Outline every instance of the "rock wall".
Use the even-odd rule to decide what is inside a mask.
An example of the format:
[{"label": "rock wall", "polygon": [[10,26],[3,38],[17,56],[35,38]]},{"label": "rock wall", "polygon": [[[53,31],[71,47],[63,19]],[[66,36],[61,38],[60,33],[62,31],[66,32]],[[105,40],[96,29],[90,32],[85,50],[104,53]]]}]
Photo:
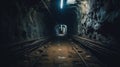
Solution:
[{"label": "rock wall", "polygon": [[77,18],[78,22],[78,35],[83,37],[90,38],[90,39],[97,40],[103,42],[111,42],[112,39],[113,41],[116,36],[117,38],[116,34],[118,35],[120,31],[119,28],[118,30],[120,23],[119,24],[120,19],[119,21],[120,15],[120,1],[118,0],[80,0],[82,1],[77,0],[77,8],[78,14]]},{"label": "rock wall", "polygon": [[49,22],[51,22],[51,20],[47,21],[49,19],[50,19],[48,11],[46,9],[42,3],[38,0],[37,1],[31,0],[14,0],[8,1],[10,0],[5,0],[1,2],[1,12],[2,10],[1,15],[0,30],[1,42],[4,43],[10,43],[22,41],[27,40],[39,38],[48,35],[46,34],[50,34],[49,31],[45,31],[49,29],[51,28],[47,26],[49,26]]}]

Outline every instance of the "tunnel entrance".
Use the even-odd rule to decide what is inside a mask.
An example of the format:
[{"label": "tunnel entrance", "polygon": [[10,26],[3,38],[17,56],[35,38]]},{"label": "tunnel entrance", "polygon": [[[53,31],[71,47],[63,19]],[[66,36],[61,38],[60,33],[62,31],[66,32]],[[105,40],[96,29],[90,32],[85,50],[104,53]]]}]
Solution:
[{"label": "tunnel entrance", "polygon": [[59,24],[55,26],[56,37],[57,36],[63,36],[67,35],[67,25],[63,24]]}]

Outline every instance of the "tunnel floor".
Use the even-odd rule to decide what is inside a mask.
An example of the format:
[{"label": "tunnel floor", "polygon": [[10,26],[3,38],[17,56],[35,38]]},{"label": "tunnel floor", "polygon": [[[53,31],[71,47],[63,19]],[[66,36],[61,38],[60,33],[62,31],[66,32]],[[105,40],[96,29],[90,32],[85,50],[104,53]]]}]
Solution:
[{"label": "tunnel floor", "polygon": [[73,42],[69,40],[64,40],[58,41],[60,40],[57,40],[49,42],[48,43],[41,47],[40,47],[32,52],[28,54],[27,53],[23,56],[25,56],[24,59],[19,59],[16,63],[16,65],[15,63],[16,67],[104,67],[100,61],[87,50],[82,47],[79,46]]}]

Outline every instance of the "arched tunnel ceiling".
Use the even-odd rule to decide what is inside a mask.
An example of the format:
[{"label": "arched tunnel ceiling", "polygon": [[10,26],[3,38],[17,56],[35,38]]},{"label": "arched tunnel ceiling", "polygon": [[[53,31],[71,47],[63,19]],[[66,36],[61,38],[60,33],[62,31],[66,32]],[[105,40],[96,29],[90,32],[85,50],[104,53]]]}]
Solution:
[{"label": "arched tunnel ceiling", "polygon": [[[88,38],[96,40],[101,40],[112,39],[112,37],[117,37],[120,32],[119,31],[119,24],[120,10],[119,5],[120,7],[120,1],[118,0],[64,0],[64,9],[61,10],[59,7],[59,0],[10,0],[12,1],[6,0],[2,0],[1,3],[1,14],[2,18],[1,27],[2,33],[0,33],[4,36],[5,34],[3,33],[6,33],[7,36],[5,36],[7,38],[14,41],[14,40],[18,39],[18,41],[20,40],[39,37],[46,33],[46,35],[50,33],[53,34],[53,32],[51,32],[53,29],[55,24],[60,23],[62,23],[61,22],[66,24],[69,25],[70,31],[72,34],[77,35]],[[35,30],[34,31],[34,32],[31,31]],[[113,33],[110,32],[114,31],[113,32]],[[28,33],[31,32],[33,33]],[[4,29],[6,30],[3,30]],[[45,31],[46,30],[48,31]]]}]

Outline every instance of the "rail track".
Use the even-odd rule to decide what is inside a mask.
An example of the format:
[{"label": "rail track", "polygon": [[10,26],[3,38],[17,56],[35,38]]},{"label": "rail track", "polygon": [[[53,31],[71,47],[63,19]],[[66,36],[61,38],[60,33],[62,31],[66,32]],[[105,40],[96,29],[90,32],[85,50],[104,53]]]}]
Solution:
[{"label": "rail track", "polygon": [[87,39],[80,37],[73,37],[73,40],[77,42],[80,42],[78,43],[82,45],[80,46],[83,46],[98,53],[105,56],[113,55],[117,55],[116,56],[120,53],[116,50],[114,49],[116,48],[111,48],[106,45],[108,44],[102,44],[104,43],[97,42]]},{"label": "rail track", "polygon": [[[65,40],[56,41],[58,40],[54,41],[51,41],[50,39],[46,39],[41,41],[39,40],[35,40],[34,42],[30,43],[25,43],[27,44],[22,46],[22,45],[10,48],[11,50],[11,52],[14,58],[10,58],[13,59],[14,59],[17,61],[13,63],[16,64],[15,67],[104,67],[102,63],[94,56],[92,55],[94,54],[90,54],[92,53],[88,51],[90,50],[86,50],[84,47],[80,46],[73,41],[71,40],[63,41]],[[15,59],[18,58],[18,60]],[[17,47],[19,48],[16,48]]]},{"label": "rail track", "polygon": [[79,52],[78,47],[76,47],[76,46],[72,41],[72,47],[74,50],[78,55],[83,63],[85,67],[89,67],[87,63],[80,53]]},{"label": "rail track", "polygon": [[[89,50],[87,50],[83,47],[78,44],[77,45],[74,41],[70,43],[72,43],[72,45],[71,45],[73,49],[78,55],[81,60],[81,62],[85,65],[82,67],[106,67],[108,66],[102,63],[101,62],[101,61],[97,59],[97,57],[92,54]],[[86,60],[86,58],[87,58],[87,59]]]},{"label": "rail track", "polygon": [[36,39],[25,41],[12,44],[11,44],[7,46],[2,48],[3,50],[4,48],[2,55],[1,56],[1,60],[2,64],[1,65],[6,67],[9,66],[11,67],[13,65],[20,59],[25,59],[26,55],[31,53],[32,52],[36,49],[42,46],[44,46],[42,45],[50,41],[50,37],[43,37],[39,39]]},{"label": "rail track", "polygon": [[120,63],[119,59],[120,55],[119,49],[118,51],[117,48],[109,46],[112,44],[100,43],[102,42],[93,41],[89,39],[84,38],[77,36],[73,36],[72,38],[72,42],[73,41],[80,46],[81,46],[86,49],[87,49],[98,58],[99,58],[99,60],[105,64],[106,64],[105,67],[109,67],[120,66],[119,61]]}]

